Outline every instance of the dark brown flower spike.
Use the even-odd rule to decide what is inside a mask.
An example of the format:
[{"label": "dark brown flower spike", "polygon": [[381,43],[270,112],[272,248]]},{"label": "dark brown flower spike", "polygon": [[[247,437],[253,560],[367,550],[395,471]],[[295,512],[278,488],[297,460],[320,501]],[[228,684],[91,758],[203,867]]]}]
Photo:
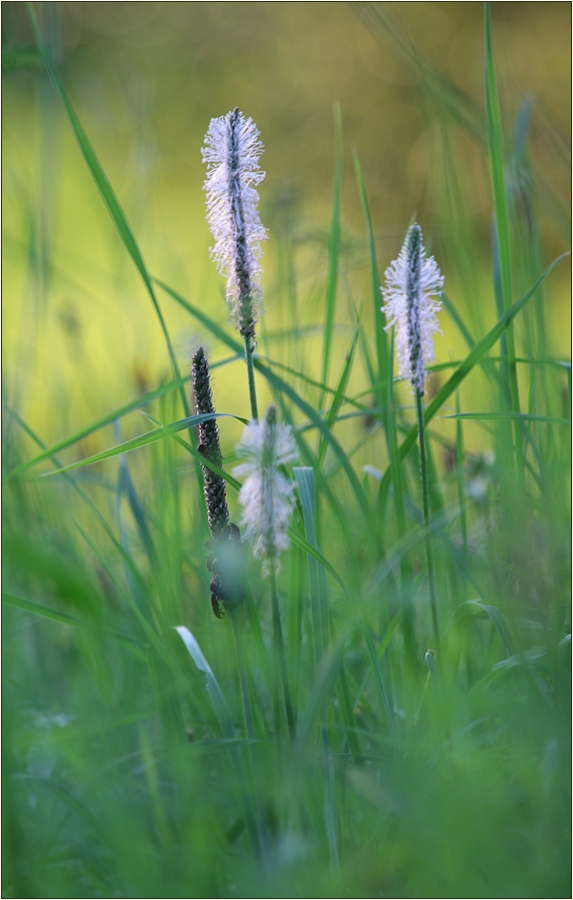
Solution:
[{"label": "dark brown flower spike", "polygon": [[[206,465],[203,465],[204,492],[211,540],[205,544],[210,551],[206,564],[212,576],[210,586],[213,611],[218,618],[222,618],[227,608],[231,608],[242,599],[244,592],[237,563],[236,546],[240,539],[239,527],[230,522],[226,494],[226,486],[223,478]],[[197,415],[216,413],[213,404],[208,363],[202,347],[198,347],[192,358],[193,399]],[[198,450],[205,458],[218,467],[222,468],[222,457],[216,418],[200,423],[199,428],[199,442]]]}]

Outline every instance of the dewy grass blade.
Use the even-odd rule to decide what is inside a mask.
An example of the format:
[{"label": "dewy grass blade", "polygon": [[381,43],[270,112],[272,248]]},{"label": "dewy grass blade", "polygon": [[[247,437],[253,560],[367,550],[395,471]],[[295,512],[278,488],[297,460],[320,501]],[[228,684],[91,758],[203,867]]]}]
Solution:
[{"label": "dewy grass blade", "polygon": [[[139,248],[111,185],[98,159],[76,114],[59,77],[43,44],[34,10],[31,2],[26,5],[37,45],[51,79],[61,99],[78,144],[98,189],[119,233],[123,243],[141,276],[156,312],[165,340],[176,381],[181,383],[181,376],[167,327],[157,300],[152,283]],[[180,396],[185,414],[190,415],[185,391],[181,387]]]}]

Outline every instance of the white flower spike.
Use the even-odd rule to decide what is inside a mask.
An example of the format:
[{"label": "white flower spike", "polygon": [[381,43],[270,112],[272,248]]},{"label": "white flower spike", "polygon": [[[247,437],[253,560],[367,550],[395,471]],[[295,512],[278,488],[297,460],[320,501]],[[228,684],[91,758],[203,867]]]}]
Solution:
[{"label": "white flower spike", "polygon": [[436,316],[442,307],[438,298],[442,291],[444,280],[433,257],[425,258],[421,228],[416,223],[410,227],[398,258],[390,264],[385,273],[386,286],[381,289],[385,303],[382,308],[388,320],[386,330],[396,324],[396,351],[401,376],[409,380],[415,390],[423,394],[426,375],[426,367],[434,358],[433,334],[440,331]]},{"label": "white flower spike", "polygon": [[237,448],[237,454],[246,458],[246,462],[234,469],[233,475],[247,477],[239,493],[239,500],[243,508],[242,524],[246,527],[246,535],[255,539],[253,552],[255,556],[263,558],[263,572],[268,575],[270,568],[279,569],[279,553],[288,548],[287,529],[294,501],[294,485],[279,472],[279,467],[295,460],[298,456],[290,426],[278,422],[276,406],[270,405],[262,422],[250,421]]},{"label": "white flower spike", "polygon": [[265,173],[260,170],[259,161],[263,148],[257,127],[237,109],[222,117],[212,119],[202,149],[202,157],[208,168],[204,187],[207,197],[207,220],[216,243],[210,254],[217,264],[218,270],[227,280],[226,298],[231,310],[231,321],[242,335],[254,337],[255,324],[262,310],[262,293],[260,285],[261,267],[259,261],[261,254],[261,241],[268,237],[261,223],[257,208],[259,197],[255,187],[263,180]]}]

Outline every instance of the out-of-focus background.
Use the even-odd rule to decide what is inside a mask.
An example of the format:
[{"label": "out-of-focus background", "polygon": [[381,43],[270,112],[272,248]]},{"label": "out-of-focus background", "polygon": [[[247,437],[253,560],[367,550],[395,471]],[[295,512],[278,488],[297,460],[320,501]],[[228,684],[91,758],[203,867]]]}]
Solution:
[{"label": "out-of-focus background", "polygon": [[[570,513],[566,501],[570,470],[570,267],[567,259],[541,277],[570,244],[570,3],[491,3],[492,56],[485,53],[482,3],[3,3],[3,509],[3,897],[570,897]],[[224,283],[210,258],[200,151],[210,119],[237,106],[258,124],[264,146],[260,211],[268,233],[262,261],[265,312],[257,326],[259,410],[273,397],[284,420],[293,420],[302,466],[290,549],[282,557],[277,586],[298,733],[294,746],[282,727],[269,585],[243,542],[247,589],[243,607],[221,622],[212,614],[202,477],[198,461],[169,438],[121,455],[121,442],[183,417],[187,400],[174,388],[175,371],[152,299],[111,217],[76,139],[68,96],[155,280],[158,300],[181,373],[188,374],[192,350],[202,341],[209,357],[218,412],[249,416],[246,367],[225,309]],[[411,385],[394,385],[381,329],[380,296],[355,170],[361,160],[381,280],[415,216],[446,280],[435,361],[428,385],[429,524],[425,529]],[[494,266],[491,168],[502,183],[500,134],[485,117],[485,58],[490,88],[499,87],[509,227],[500,229],[500,265]],[[483,341],[510,303],[526,296],[514,325],[517,385],[509,330],[486,353]],[[225,471],[233,471],[242,423],[226,416],[219,421]],[[48,77],[26,13],[36,15],[42,42],[64,87],[60,97]],[[340,241],[333,190],[339,116],[342,126]],[[324,552],[326,571],[300,549],[303,533]],[[191,628],[190,657],[172,626]],[[231,520],[239,523],[237,490],[228,488]],[[431,625],[433,569],[438,622]],[[109,448],[114,459],[82,461]],[[501,189],[494,205],[504,220]]]},{"label": "out-of-focus background", "polygon": [[[484,134],[483,10],[482,3],[55,3],[35,4],[45,39],[77,112],[132,227],[149,270],[224,324],[223,284],[207,254],[211,241],[204,217],[202,141],[210,120],[237,105],[258,124],[264,144],[261,215],[270,233],[263,259],[268,351],[279,355],[285,258],[293,262],[301,326],[321,321],[334,162],[333,103],[339,102],[343,123],[342,244],[337,320],[351,322],[362,301],[370,305],[364,224],[351,155],[355,147],[364,171],[381,272],[398,253],[408,222],[416,215],[445,275],[448,294],[477,332],[493,321],[490,250],[492,200]],[[151,303],[102,203],[36,51],[24,3],[2,3],[3,82],[3,254],[5,387],[9,399],[50,442],[168,377],[168,357]],[[515,195],[519,203],[519,178],[531,181],[545,264],[566,248],[569,239],[570,157],[570,3],[492,3],[492,27],[508,159],[523,140],[528,162],[516,168]],[[567,265],[555,273],[547,296],[552,354],[568,356],[570,308]],[[204,336],[167,297],[160,299],[182,368],[187,368],[191,348]],[[455,358],[464,351],[457,332],[444,317],[437,360]],[[236,403],[236,380],[220,376],[218,386],[220,408]],[[473,259],[464,267],[456,250],[462,240],[472,240]],[[352,334],[338,330],[338,353],[345,352]],[[85,454],[99,448],[100,437],[82,447]],[[516,296],[529,285],[515,285]]]}]

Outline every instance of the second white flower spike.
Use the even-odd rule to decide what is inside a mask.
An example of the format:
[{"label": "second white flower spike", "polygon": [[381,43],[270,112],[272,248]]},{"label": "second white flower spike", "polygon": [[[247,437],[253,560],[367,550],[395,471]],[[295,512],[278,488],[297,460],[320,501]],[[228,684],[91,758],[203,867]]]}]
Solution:
[{"label": "second white flower spike", "polygon": [[294,501],[294,486],[279,470],[279,466],[288,464],[296,459],[298,455],[290,426],[278,422],[276,406],[270,405],[262,422],[250,421],[237,448],[237,453],[247,459],[243,464],[235,468],[233,474],[246,479],[239,493],[239,500],[243,508],[242,524],[246,527],[246,536],[254,538],[254,555],[263,558],[265,575],[272,568],[279,570],[279,554],[288,548],[287,530]]},{"label": "second white flower spike", "polygon": [[385,272],[386,285],[381,289],[385,302],[382,308],[388,320],[387,329],[396,324],[396,353],[400,368],[400,375],[410,381],[414,389],[423,394],[426,375],[426,367],[434,358],[433,334],[441,331],[437,321],[437,314],[442,307],[438,298],[441,294],[444,280],[433,257],[425,258],[421,227],[415,224],[410,227],[398,258],[392,262]]}]

